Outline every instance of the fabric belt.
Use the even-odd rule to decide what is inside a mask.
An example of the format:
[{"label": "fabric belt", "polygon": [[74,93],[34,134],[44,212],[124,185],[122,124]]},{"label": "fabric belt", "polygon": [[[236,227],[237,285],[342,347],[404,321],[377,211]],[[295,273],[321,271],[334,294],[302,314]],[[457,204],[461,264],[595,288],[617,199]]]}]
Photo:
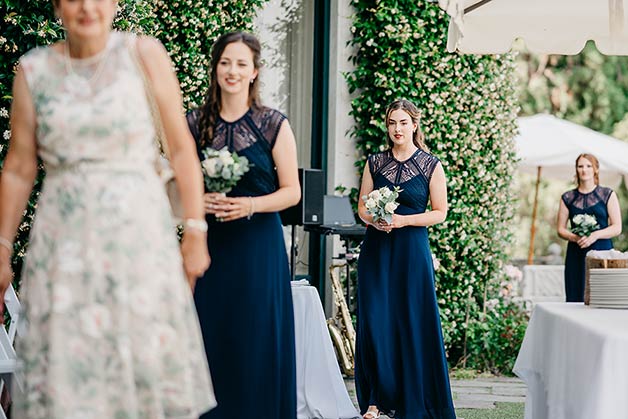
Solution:
[{"label": "fabric belt", "polygon": [[47,176],[52,176],[65,174],[71,172],[77,172],[79,173],[93,171],[105,172],[109,171],[114,172],[124,172],[147,173],[151,173],[156,174],[156,167],[147,162],[122,161],[84,160],[76,162],[51,165],[46,164],[44,165]]}]

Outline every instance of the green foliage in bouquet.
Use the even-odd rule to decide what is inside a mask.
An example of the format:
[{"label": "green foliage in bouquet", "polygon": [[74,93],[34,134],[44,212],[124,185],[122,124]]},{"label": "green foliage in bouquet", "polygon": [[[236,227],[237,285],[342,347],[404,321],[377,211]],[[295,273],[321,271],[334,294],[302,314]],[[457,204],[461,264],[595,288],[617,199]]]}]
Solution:
[{"label": "green foliage in bouquet", "polygon": [[[515,133],[518,108],[516,101],[513,56],[509,54],[484,56],[451,54],[446,51],[448,18],[435,3],[424,0],[391,2],[352,0],[354,10],[351,45],[354,49],[352,60],[356,69],[346,75],[346,79],[353,97],[351,113],[355,120],[355,127],[351,133],[361,156],[355,165],[361,173],[367,156],[385,149],[387,138],[384,112],[387,105],[394,99],[403,97],[415,102],[422,111],[422,128],[432,153],[441,160],[448,179],[449,213],[446,222],[430,228],[430,244],[441,264],[437,274],[437,290],[445,341],[450,361],[454,364],[462,361],[480,365],[473,358],[478,356],[483,345],[473,337],[482,326],[488,283],[504,279],[503,268],[512,239],[511,225],[514,212],[514,198],[511,186],[516,160],[513,138]],[[508,371],[508,362],[494,358],[495,364],[500,362],[504,372]],[[504,317],[495,317],[495,323],[504,324],[509,320]],[[357,189],[350,194],[357,199]],[[489,357],[502,355],[485,353]],[[525,320],[520,317],[515,317],[517,322]]]},{"label": "green foliage in bouquet", "polygon": [[226,193],[231,191],[244,174],[249,171],[249,162],[247,158],[243,156],[239,156],[236,152],[231,153],[226,147],[220,150],[215,150],[211,148],[207,148],[203,152],[205,158],[201,163],[206,188],[210,192]]},{"label": "green foliage in bouquet", "polygon": [[[181,0],[174,1],[120,0],[114,25],[116,29],[157,36],[166,47],[176,67],[184,96],[184,103],[190,107],[201,103],[208,82],[206,69],[209,65],[209,52],[215,39],[223,33],[232,30],[250,30],[258,8],[268,0],[214,1],[203,1]],[[9,112],[12,96],[11,89],[19,57],[34,47],[49,44],[64,37],[63,31],[54,17],[52,2],[48,0],[2,0],[0,7],[0,170],[3,165],[10,137]],[[16,276],[14,283],[19,286],[22,262],[26,250],[33,217],[44,174],[41,170],[16,238],[13,265]]]}]

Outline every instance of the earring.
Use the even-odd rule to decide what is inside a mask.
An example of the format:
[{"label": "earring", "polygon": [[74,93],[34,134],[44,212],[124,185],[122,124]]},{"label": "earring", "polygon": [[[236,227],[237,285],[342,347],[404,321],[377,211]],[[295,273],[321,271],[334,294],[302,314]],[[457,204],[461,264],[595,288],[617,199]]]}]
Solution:
[{"label": "earring", "polygon": [[250,80],[250,83],[253,84],[255,80],[254,78]]}]

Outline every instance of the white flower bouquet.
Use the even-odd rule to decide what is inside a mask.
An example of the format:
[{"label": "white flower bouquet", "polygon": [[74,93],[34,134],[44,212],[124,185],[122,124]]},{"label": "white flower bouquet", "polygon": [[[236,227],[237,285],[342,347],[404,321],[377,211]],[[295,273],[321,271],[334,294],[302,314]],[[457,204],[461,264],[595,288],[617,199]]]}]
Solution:
[{"label": "white flower bouquet", "polygon": [[225,193],[229,192],[249,169],[249,162],[247,158],[239,155],[236,152],[230,153],[226,146],[220,150],[216,150],[208,148],[203,151],[204,159],[201,163],[205,185],[208,191],[212,192]]},{"label": "white flower bouquet", "polygon": [[367,213],[373,216],[373,221],[377,222],[382,219],[388,223],[392,223],[392,216],[399,205],[396,201],[401,190],[398,186],[391,190],[389,187],[382,187],[371,192],[367,195],[365,195],[361,198],[364,200]]},{"label": "white flower bouquet", "polygon": [[571,225],[571,231],[579,236],[588,236],[594,231],[599,229],[600,227],[595,216],[588,214],[578,214],[573,217]]}]

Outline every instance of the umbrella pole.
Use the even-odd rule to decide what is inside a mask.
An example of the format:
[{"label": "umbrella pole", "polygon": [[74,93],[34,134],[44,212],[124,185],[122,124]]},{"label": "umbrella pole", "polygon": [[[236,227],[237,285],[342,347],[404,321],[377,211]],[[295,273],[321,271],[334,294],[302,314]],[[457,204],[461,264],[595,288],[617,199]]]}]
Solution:
[{"label": "umbrella pole", "polygon": [[529,247],[527,265],[533,265],[534,250],[534,246],[536,229],[535,227],[536,223],[538,202],[538,197],[541,175],[541,166],[537,166],[537,177],[535,187],[535,193],[534,197],[532,217],[530,233],[530,242]]}]

